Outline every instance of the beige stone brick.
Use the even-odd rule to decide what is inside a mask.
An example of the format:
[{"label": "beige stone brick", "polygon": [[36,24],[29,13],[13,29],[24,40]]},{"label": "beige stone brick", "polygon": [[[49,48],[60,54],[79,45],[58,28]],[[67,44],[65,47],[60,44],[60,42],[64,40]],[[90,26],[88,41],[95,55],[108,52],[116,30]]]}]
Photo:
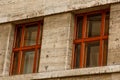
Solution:
[{"label": "beige stone brick", "polygon": [[120,0],[91,0],[93,1],[89,0],[83,0],[85,1],[81,0],[50,0],[52,1],[46,0],[28,0],[30,1],[26,0],[0,0],[0,23],[2,23],[12,21],[21,20],[30,18],[34,18],[36,17],[49,15],[53,14],[66,12],[74,10],[83,9],[87,8],[92,7],[103,5],[114,3],[120,2]]},{"label": "beige stone brick", "polygon": [[[120,10],[120,5],[118,4],[114,5],[111,5],[110,17],[110,21],[109,34],[109,41],[108,46],[109,44],[108,51],[108,58],[107,62],[108,60],[108,65],[111,65],[120,64],[120,58],[119,60],[120,56],[120,48],[119,50],[120,46],[120,34],[119,36],[120,28],[119,30],[120,26],[120,14],[119,16]],[[116,8],[117,6],[117,10]]]},{"label": "beige stone brick", "polygon": [[[69,48],[69,46],[68,48],[70,41],[70,34],[71,34],[69,30],[70,30],[71,26],[71,15],[72,17],[71,13],[65,13],[61,14],[53,15],[45,17],[44,23],[42,43],[41,54],[40,59],[40,63],[39,72],[44,71],[48,71],[61,70],[65,70],[65,67],[66,63],[69,63],[65,61],[67,60],[66,58],[69,51],[68,52]],[[44,68],[46,68],[47,66],[48,70]]]}]

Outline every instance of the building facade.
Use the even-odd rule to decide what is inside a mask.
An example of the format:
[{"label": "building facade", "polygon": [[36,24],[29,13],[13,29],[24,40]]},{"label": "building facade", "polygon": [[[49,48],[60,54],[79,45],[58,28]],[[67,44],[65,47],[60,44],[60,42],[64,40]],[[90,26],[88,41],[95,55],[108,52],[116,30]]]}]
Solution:
[{"label": "building facade", "polygon": [[1,0],[0,3],[0,46],[0,80],[120,80],[120,40],[120,34],[119,36],[120,30],[120,0],[93,0],[95,1],[87,0],[30,0]]}]

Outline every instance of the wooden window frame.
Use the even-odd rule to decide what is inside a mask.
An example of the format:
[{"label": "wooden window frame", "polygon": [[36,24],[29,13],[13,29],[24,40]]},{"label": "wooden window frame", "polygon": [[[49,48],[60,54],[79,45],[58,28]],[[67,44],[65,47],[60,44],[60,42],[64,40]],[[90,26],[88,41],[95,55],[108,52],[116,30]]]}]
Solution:
[{"label": "wooden window frame", "polygon": [[[81,44],[80,53],[80,59],[79,68],[84,68],[86,63],[85,62],[85,55],[86,57],[84,50],[85,52],[84,48],[85,50],[85,42],[89,42],[100,41],[99,55],[99,59],[98,66],[104,66],[104,64],[103,57],[104,59],[103,52],[103,40],[108,40],[108,34],[106,35],[104,34],[105,28],[105,23],[106,13],[109,12],[109,9],[103,9],[105,10],[100,10],[91,12],[83,13],[75,15],[75,20],[74,24],[75,22],[74,31],[74,35],[73,40],[74,38],[73,43],[72,55],[71,68],[74,69],[76,64],[75,58],[76,60],[75,53],[75,45],[80,44]],[[90,15],[99,14],[100,13],[102,17],[101,22],[102,20],[101,25],[100,36],[94,37],[88,37],[90,38],[86,37],[87,32],[86,34],[87,24],[87,16]],[[82,32],[82,37],[79,39],[78,40],[77,33],[77,17],[79,17],[82,16],[83,17]]]},{"label": "wooden window frame", "polygon": [[[42,41],[41,38],[42,40],[42,33],[43,25],[43,21],[37,21],[35,22],[26,23],[22,24],[19,24],[15,26],[14,39],[12,53],[11,57],[10,70],[9,74],[12,75],[13,75],[13,70],[14,56],[15,53],[13,52],[20,52],[18,56],[18,61],[17,74],[21,74],[22,73],[21,70],[22,66],[23,68],[22,63],[22,59],[23,53],[22,55],[23,51],[27,51],[34,50],[35,51],[34,55],[35,54],[34,56],[33,71],[31,72],[36,73],[38,70],[38,65],[40,64],[36,65],[38,64],[36,63],[38,59],[38,63],[39,63],[40,53],[38,53],[38,50],[41,49],[41,45]],[[38,29],[37,29],[36,44],[35,45],[25,46],[24,43],[25,39],[24,41],[25,35],[25,27],[31,25],[35,25],[33,24],[37,25]],[[17,31],[18,27],[21,27],[22,31],[21,29],[22,33],[21,31],[21,36],[20,47],[18,48],[14,47],[16,46],[17,35]],[[40,39],[41,41],[39,44]]]}]

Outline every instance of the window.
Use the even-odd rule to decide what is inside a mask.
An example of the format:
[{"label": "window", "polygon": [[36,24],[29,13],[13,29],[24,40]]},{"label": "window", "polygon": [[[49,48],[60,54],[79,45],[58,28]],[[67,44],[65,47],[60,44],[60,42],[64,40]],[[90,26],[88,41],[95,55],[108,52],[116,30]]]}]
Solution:
[{"label": "window", "polygon": [[109,11],[107,10],[101,10],[103,11],[99,11],[87,13],[76,15],[75,22],[74,40],[73,43],[74,47],[73,45],[73,53],[72,68],[77,68],[90,67],[103,66],[107,64],[107,54],[108,40],[108,36],[109,20]]},{"label": "window", "polygon": [[38,68],[39,60],[41,45],[42,31],[42,22],[34,22],[36,23],[21,24],[16,26],[15,31],[14,41],[12,54],[11,63],[10,71],[10,75],[21,74],[33,73],[37,72]]}]

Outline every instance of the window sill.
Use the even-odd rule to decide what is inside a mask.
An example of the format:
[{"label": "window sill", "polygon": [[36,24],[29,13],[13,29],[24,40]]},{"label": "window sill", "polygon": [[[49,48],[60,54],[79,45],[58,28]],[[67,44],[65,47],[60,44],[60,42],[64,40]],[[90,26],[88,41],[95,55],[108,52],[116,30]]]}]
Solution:
[{"label": "window sill", "polygon": [[20,75],[8,76],[1,77],[4,79],[7,78],[12,79],[16,79],[16,80],[21,78],[21,80],[26,79],[24,80],[29,79],[34,79],[32,80],[37,79],[43,79],[52,78],[69,77],[77,76],[81,76],[85,75],[83,76],[87,75],[102,74],[114,73],[119,72],[120,72],[120,65],[113,65],[111,66],[107,66],[99,67],[85,68],[79,69],[75,69],[60,71],[46,72],[39,73],[29,74]]}]

